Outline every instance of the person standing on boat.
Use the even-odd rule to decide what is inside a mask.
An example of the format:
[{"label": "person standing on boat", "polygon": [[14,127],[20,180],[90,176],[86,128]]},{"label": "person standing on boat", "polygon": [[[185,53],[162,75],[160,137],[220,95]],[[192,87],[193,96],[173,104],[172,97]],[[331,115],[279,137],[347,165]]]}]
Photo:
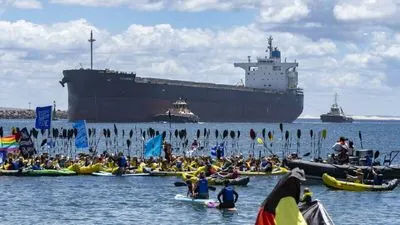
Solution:
[{"label": "person standing on boat", "polygon": [[[224,182],[225,186],[219,193],[217,197],[220,203],[217,208],[222,209],[236,208],[235,207],[235,203],[236,203],[239,196],[237,192],[228,184],[230,184],[229,180],[225,180]],[[222,197],[222,202],[221,199],[221,195]]]},{"label": "person standing on boat", "polygon": [[347,140],[343,137],[340,137],[338,141],[332,146],[332,148],[336,154],[338,154],[342,152],[342,151],[346,151],[347,153],[348,147],[345,142]]},{"label": "person standing on boat", "polygon": [[121,175],[125,173],[126,168],[128,167],[128,163],[126,158],[121,151],[119,154],[119,156],[117,160],[118,169],[117,171],[117,175]]}]

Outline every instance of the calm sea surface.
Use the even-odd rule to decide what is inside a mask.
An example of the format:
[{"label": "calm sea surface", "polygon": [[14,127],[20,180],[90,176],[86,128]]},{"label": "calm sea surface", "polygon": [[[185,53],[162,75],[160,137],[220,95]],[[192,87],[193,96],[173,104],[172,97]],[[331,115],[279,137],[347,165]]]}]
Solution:
[{"label": "calm sea surface", "polygon": [[[254,224],[260,204],[273,188],[280,177],[252,177],[247,187],[236,187],[239,197],[237,213],[223,213],[217,210],[195,205],[174,201],[175,194],[185,194],[185,187],[174,187],[173,183],[180,180],[174,177],[107,177],[76,176],[72,177],[0,177],[0,200],[3,208],[0,218],[0,224]],[[368,192],[358,193],[330,190],[321,184],[309,186],[314,193],[314,197],[320,199],[336,224],[400,224],[400,188],[390,192]],[[380,159],[383,159],[384,153],[393,150],[400,150],[400,121],[364,121],[351,124],[323,124],[316,120],[299,120],[292,124],[283,124],[284,131],[288,130],[293,137],[290,151],[296,151],[297,145],[296,129],[303,131],[300,140],[300,154],[312,152],[310,129],[316,134],[323,129],[327,129],[327,138],[322,142],[321,155],[324,156],[330,152],[330,147],[339,136],[345,136],[354,141],[356,148],[361,146],[357,132],[362,131],[362,143],[364,148],[370,148],[381,152]],[[201,130],[200,142],[209,142],[209,147],[222,140],[214,138],[216,128],[221,133],[225,130],[241,131],[240,139],[225,138],[229,147],[226,153],[239,152],[246,154],[255,152],[257,157],[259,151],[264,152],[264,147],[256,145],[254,151],[250,146],[249,130],[254,129],[261,138],[263,128],[274,133],[273,151],[280,154],[283,144],[278,124],[230,124],[220,123],[216,124],[180,125],[157,124],[150,123],[146,124],[116,124],[118,131],[118,149],[127,151],[124,145],[130,130],[134,130],[132,154],[141,154],[140,129],[145,130],[151,127],[159,131],[181,129],[187,128],[189,143],[196,135],[197,128]],[[0,120],[0,126],[4,127],[6,133],[14,126],[32,128],[35,121],[27,120]],[[104,138],[99,138],[100,129],[110,128],[113,140],[113,124],[88,124],[88,127],[97,128],[97,139],[104,150]],[[65,121],[54,121],[53,126],[59,128],[71,128],[72,124]],[[178,153],[183,150],[176,149],[181,140],[172,135],[171,140]],[[203,138],[203,128],[211,129],[209,138]],[[71,150],[57,149],[53,151],[70,154]],[[211,197],[215,199],[220,187],[215,192],[211,192]],[[208,154],[208,150],[204,150],[201,154]],[[122,138],[122,130],[126,131]]]}]

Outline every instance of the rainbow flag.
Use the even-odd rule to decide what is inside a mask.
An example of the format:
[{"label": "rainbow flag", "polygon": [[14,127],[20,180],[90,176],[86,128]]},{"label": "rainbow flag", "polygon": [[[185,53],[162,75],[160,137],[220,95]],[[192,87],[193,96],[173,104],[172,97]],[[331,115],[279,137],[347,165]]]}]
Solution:
[{"label": "rainbow flag", "polygon": [[0,138],[0,151],[14,151],[18,150],[19,146],[14,135],[10,135],[12,136],[8,136]]}]

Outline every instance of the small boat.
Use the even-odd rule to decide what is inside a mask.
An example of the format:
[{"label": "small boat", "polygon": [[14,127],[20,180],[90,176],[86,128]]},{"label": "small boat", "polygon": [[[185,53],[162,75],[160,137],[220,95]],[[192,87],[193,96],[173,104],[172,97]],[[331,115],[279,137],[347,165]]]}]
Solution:
[{"label": "small boat", "polygon": [[351,123],[353,122],[353,118],[350,117],[345,115],[342,108],[338,106],[337,101],[337,92],[335,95],[335,99],[334,104],[332,104],[330,111],[327,113],[320,115],[320,118],[322,122],[330,122],[341,123],[346,122]]},{"label": "small boat", "polygon": [[198,123],[200,119],[200,118],[191,111],[188,107],[188,106],[187,102],[181,99],[179,99],[173,103],[171,108],[168,109],[165,113],[157,114],[153,117],[153,120],[157,122],[162,122],[181,123]]},{"label": "small boat", "polygon": [[[321,180],[321,178],[324,173],[328,173],[336,178],[342,179],[346,179],[346,174],[352,174],[356,169],[361,169],[364,174],[370,173],[371,167],[365,164],[366,160],[365,159],[367,154],[371,158],[375,155],[371,149],[363,149],[359,150],[356,150],[354,156],[350,158],[350,164],[344,164],[342,165],[325,162],[319,162],[296,159],[283,159],[282,165],[290,169],[299,168],[303,170],[306,174],[307,179],[312,178]],[[382,165],[374,165],[373,167],[378,173],[383,175],[384,180],[396,179],[400,179],[400,167],[397,165],[392,165],[393,160],[399,155],[400,155],[400,151],[393,151],[386,155]],[[376,154],[379,151],[375,151]]]},{"label": "small boat", "polygon": [[322,177],[323,182],[327,187],[335,189],[350,191],[390,191],[396,188],[398,184],[398,179],[395,179],[391,180],[387,183],[380,185],[371,185],[352,182],[342,181],[338,180],[335,178],[325,173]]}]

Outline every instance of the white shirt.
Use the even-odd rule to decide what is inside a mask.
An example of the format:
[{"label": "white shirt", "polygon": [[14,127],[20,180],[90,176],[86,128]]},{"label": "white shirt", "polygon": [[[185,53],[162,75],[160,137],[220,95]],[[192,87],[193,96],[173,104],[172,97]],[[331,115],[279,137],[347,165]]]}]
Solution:
[{"label": "white shirt", "polygon": [[336,142],[338,143],[335,143],[332,147],[333,150],[337,152],[340,152],[344,147],[344,149],[348,149],[348,148],[347,146],[340,143],[341,142]]}]

